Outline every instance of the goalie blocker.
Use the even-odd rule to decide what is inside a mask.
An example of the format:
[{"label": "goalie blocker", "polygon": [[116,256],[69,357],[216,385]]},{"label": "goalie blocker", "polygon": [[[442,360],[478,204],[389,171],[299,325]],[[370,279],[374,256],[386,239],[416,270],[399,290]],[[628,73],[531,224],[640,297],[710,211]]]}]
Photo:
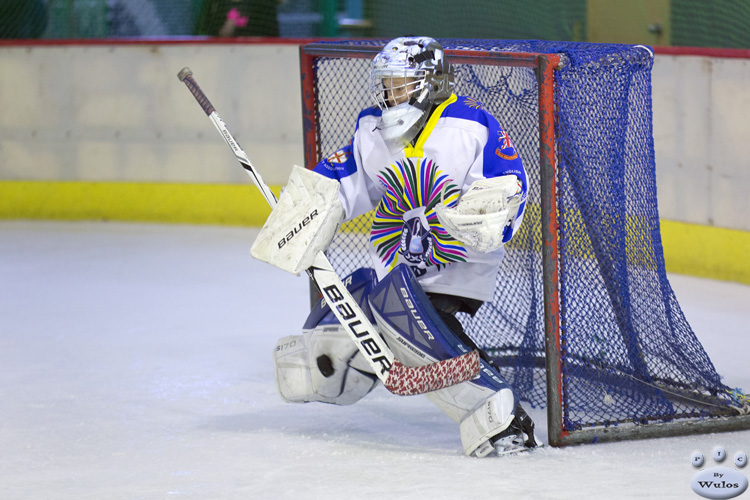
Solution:
[{"label": "goalie blocker", "polygon": [[[322,298],[308,317],[301,335],[284,337],[278,341],[274,353],[275,374],[279,393],[286,402],[320,402],[342,405],[353,404],[365,396],[377,385],[378,381]],[[462,340],[447,327],[406,265],[399,265],[379,283],[372,269],[360,269],[343,280],[365,312],[376,324],[389,346],[403,363],[410,366],[421,366],[441,360],[455,357],[475,349],[468,337]],[[494,452],[512,452],[536,446],[532,423],[519,404],[508,384],[491,364],[482,359],[479,378],[429,393],[428,399],[459,425],[465,455],[482,457]]]},{"label": "goalie blocker", "polygon": [[344,212],[339,197],[339,182],[295,165],[292,169],[288,182],[281,195],[276,206],[268,218],[251,248],[251,255],[257,259],[294,274],[298,274],[312,266],[317,253],[327,249],[339,224],[344,219]]}]

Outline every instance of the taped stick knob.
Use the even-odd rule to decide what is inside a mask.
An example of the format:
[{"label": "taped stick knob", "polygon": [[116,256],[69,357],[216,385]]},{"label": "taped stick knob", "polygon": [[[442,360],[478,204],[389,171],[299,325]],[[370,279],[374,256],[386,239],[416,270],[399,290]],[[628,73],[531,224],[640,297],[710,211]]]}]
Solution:
[{"label": "taped stick knob", "polygon": [[192,76],[192,72],[189,67],[184,67],[177,75],[179,80],[184,82],[184,80],[188,77]]}]

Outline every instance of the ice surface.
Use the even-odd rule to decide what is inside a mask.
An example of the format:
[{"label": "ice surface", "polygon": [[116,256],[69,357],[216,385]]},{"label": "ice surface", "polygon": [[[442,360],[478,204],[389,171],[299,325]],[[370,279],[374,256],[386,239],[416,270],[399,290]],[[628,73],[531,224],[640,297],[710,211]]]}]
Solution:
[{"label": "ice surface", "polygon": [[[245,228],[101,223],[69,223],[0,221],[0,499],[366,499],[463,499],[700,498],[690,490],[692,452],[701,451],[710,463],[713,447],[724,446],[730,459],[740,450],[750,454],[750,431],[538,450],[532,454],[479,460],[463,457],[457,426],[422,397],[397,397],[380,387],[357,405],[346,407],[284,404],[276,394],[270,353],[278,337],[298,333],[308,308],[308,282],[251,259],[248,250],[257,231]],[[728,386],[749,388],[750,287],[674,275],[669,278],[687,317]],[[532,411],[541,439],[547,439],[543,412]]]}]

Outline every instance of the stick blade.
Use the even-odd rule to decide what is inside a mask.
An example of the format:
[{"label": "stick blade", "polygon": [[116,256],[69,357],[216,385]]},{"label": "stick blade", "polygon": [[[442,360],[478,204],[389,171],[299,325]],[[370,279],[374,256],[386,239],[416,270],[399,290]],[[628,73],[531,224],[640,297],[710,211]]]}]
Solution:
[{"label": "stick blade", "polygon": [[475,350],[457,357],[418,367],[408,367],[395,360],[384,385],[390,392],[400,395],[417,395],[437,390],[476,378],[479,374],[480,366],[479,352]]},{"label": "stick blade", "polygon": [[189,67],[184,67],[177,75],[177,76],[179,80],[184,82],[184,81],[187,77],[192,76],[192,72]]}]

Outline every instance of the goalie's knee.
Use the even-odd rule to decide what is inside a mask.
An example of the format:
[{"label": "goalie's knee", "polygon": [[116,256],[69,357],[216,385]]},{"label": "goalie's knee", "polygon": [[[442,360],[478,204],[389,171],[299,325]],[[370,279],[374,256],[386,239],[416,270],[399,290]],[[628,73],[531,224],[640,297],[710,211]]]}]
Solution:
[{"label": "goalie's knee", "polygon": [[372,390],[377,384],[378,378],[369,371],[366,363],[341,326],[323,326],[303,335],[285,337],[279,340],[274,351],[274,367],[278,392],[286,402],[321,402],[342,405],[349,405],[358,401]]}]

